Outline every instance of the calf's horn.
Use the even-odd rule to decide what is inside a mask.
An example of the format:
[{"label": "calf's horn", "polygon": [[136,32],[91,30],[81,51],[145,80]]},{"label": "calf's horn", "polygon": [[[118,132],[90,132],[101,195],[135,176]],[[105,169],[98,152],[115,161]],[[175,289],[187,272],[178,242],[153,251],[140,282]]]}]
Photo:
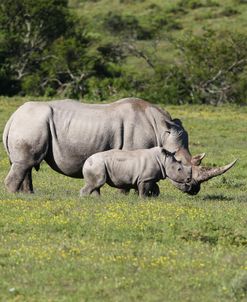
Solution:
[{"label": "calf's horn", "polygon": [[208,180],[212,178],[223,174],[227,171],[236,163],[237,159],[231,163],[222,167],[211,168],[203,167],[195,167],[198,169],[197,173],[198,171],[197,177],[196,175],[195,180],[199,183],[201,183]]}]

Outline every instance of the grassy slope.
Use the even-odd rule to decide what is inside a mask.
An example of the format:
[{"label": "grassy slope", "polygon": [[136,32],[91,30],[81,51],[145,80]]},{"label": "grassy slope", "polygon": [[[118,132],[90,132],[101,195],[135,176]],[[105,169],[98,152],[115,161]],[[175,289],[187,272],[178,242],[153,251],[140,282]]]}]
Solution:
[{"label": "grassy slope", "polygon": [[[101,200],[90,198],[80,200],[78,196],[81,180],[74,180],[57,174],[44,164],[38,173],[34,172],[34,184],[37,194],[30,196],[6,194],[2,183],[8,169],[8,161],[1,143],[0,153],[0,300],[5,301],[162,301],[198,301],[198,296],[203,301],[240,301],[247,283],[246,247],[247,243],[246,218],[247,211],[246,194],[247,187],[246,132],[247,109],[236,107],[209,107],[169,106],[165,108],[174,116],[181,119],[190,134],[192,153],[207,152],[206,164],[224,164],[238,157],[239,161],[236,167],[223,176],[213,179],[203,186],[199,195],[192,197],[183,194],[171,186],[168,181],[161,182],[161,196],[156,200],[141,201],[133,194],[126,196],[117,195],[115,190],[105,186]],[[0,134],[11,112],[25,100],[21,99],[2,99],[0,101]]]},{"label": "grassy slope", "polygon": [[[247,25],[247,4],[239,4],[239,0],[213,0],[218,6],[204,4],[211,1],[202,0],[200,2],[205,6],[194,9],[185,6],[184,13],[179,12],[174,12],[173,8],[181,8],[181,1],[173,0],[122,1],[116,0],[112,1],[108,0],[90,1],[70,0],[70,7],[83,19],[90,23],[88,30],[97,37],[94,47],[97,48],[98,45],[109,41],[113,41],[117,42],[122,40],[119,35],[113,36],[104,29],[103,22],[109,12],[125,15],[133,15],[142,23],[151,24],[153,16],[158,14],[166,16],[177,22],[182,26],[181,30],[175,30],[164,27],[155,39],[156,40],[155,49],[153,48],[154,40],[139,41],[135,42],[138,48],[144,51],[153,53],[155,50],[160,63],[158,64],[168,64],[174,61],[174,55],[176,58],[176,53],[171,43],[169,42],[171,37],[179,37],[187,33],[199,34],[205,28],[211,28],[217,30],[231,30],[245,33]],[[141,58],[133,57],[129,57],[128,61],[125,67],[128,72],[140,74],[144,72],[152,72]],[[236,14],[230,12],[233,10]]]}]

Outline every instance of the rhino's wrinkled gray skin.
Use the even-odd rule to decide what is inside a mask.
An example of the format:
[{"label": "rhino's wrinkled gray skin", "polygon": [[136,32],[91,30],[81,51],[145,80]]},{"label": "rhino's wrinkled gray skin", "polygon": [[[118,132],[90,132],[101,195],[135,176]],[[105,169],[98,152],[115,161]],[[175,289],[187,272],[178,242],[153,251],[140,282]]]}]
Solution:
[{"label": "rhino's wrinkled gray skin", "polygon": [[167,112],[143,100],[132,98],[126,98],[110,104],[83,104],[77,101],[69,100],[46,102],[28,102],[18,108],[10,118],[5,127],[3,135],[3,141],[11,163],[11,168],[5,180],[5,185],[10,192],[33,192],[31,171],[33,166],[37,171],[42,160],[46,161],[55,171],[71,177],[82,178],[82,167],[87,158],[95,153],[112,149],[130,150],[151,148],[155,146],[161,146],[170,152],[176,152],[176,158],[187,165],[192,165],[193,177],[191,183],[181,186],[181,183],[173,182],[179,189],[192,195],[199,191],[201,182],[207,180],[207,175],[201,174],[198,166],[202,156],[192,157],[188,148],[188,136],[179,120],[173,120]]},{"label": "rhino's wrinkled gray skin", "polygon": [[133,188],[137,190],[140,197],[145,197],[153,195],[153,188],[157,188],[157,182],[162,179],[168,178],[179,183],[187,183],[191,181],[192,171],[191,166],[186,166],[176,160],[172,154],[160,147],[156,147],[149,149],[142,149],[129,151],[125,150],[111,150],[97,153],[89,157],[86,161],[83,168],[83,173],[86,185],[81,190],[81,195],[100,194],[100,188],[106,183],[114,187],[122,189],[129,189]]}]

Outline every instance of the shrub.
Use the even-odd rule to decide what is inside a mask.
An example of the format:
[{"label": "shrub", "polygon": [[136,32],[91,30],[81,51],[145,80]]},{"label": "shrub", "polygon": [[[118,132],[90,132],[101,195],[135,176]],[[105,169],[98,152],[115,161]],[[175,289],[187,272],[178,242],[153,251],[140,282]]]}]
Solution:
[{"label": "shrub", "polygon": [[194,0],[181,0],[178,4],[178,6],[185,7],[183,8],[195,9],[203,7],[211,7],[218,6],[220,5],[216,2],[212,0],[200,0],[202,1]]},{"label": "shrub", "polygon": [[235,3],[238,4],[247,4],[247,0],[235,0]]},{"label": "shrub", "polygon": [[42,94],[43,94],[42,88],[40,85],[41,80],[40,76],[36,73],[36,74],[29,75],[25,77],[24,78],[21,84],[22,84],[22,90],[25,94],[29,95],[38,96]]},{"label": "shrub", "polygon": [[239,11],[232,7],[227,7],[225,8],[220,12],[217,14],[217,17],[229,17],[239,14]]},{"label": "shrub", "polygon": [[141,25],[138,19],[134,16],[127,15],[125,16],[110,12],[111,13],[108,13],[105,19],[104,24],[107,30],[116,35],[121,35],[126,38],[130,38],[140,40],[146,40],[151,39],[154,35],[155,34],[154,29],[150,26],[145,26]]},{"label": "shrub", "polygon": [[247,42],[246,35],[232,32],[215,32],[207,30],[203,35],[184,38],[178,42],[177,46],[180,51],[182,63],[178,66],[190,88],[191,101],[195,102],[217,104],[228,102],[242,103],[246,101],[242,86],[238,84],[240,80],[243,84],[246,78],[244,72],[247,65]]},{"label": "shrub", "polygon": [[137,94],[157,102],[177,104],[190,103],[212,104],[216,105],[228,102],[235,103],[246,103],[247,99],[247,39],[246,34],[242,34],[230,32],[215,32],[207,29],[201,36],[189,35],[173,42],[175,46],[179,51],[179,59],[168,67],[161,63],[161,59],[152,60],[152,67],[154,74],[151,78],[142,79],[142,85],[136,88]]}]

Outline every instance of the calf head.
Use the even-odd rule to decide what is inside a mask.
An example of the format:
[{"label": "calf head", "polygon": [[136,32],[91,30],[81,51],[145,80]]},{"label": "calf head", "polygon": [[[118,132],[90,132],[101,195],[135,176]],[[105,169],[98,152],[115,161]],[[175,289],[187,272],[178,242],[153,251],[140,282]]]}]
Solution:
[{"label": "calf head", "polygon": [[174,153],[170,153],[170,152],[164,149],[161,151],[165,154],[164,167],[165,165],[166,176],[173,181],[177,182],[178,183],[186,183],[191,182],[192,176],[192,169],[191,165],[184,165],[181,160],[180,162],[175,158]]},{"label": "calf head", "polygon": [[181,162],[184,166],[190,166],[192,170],[192,177],[191,181],[187,182],[180,182],[170,179],[173,184],[180,190],[191,195],[196,195],[200,190],[202,183],[214,177],[221,175],[230,169],[234,165],[236,161],[222,167],[211,168],[200,166],[202,160],[205,155],[205,153],[195,156],[191,156],[189,149],[189,141],[188,134],[184,128],[180,120],[176,119],[170,121],[166,121],[166,129],[164,132],[163,140],[162,141],[163,147],[171,152],[175,152],[175,156],[176,160]]},{"label": "calf head", "polygon": [[200,166],[201,161],[205,155],[205,153],[193,157],[189,154],[188,150],[182,150],[182,149],[177,152],[175,156],[177,160],[182,160],[180,161],[186,162],[191,165],[192,171],[192,178],[190,182],[185,183],[181,183],[171,180],[174,185],[180,190],[191,195],[195,195],[199,192],[201,187],[201,183],[205,182],[212,178],[223,174],[229,170],[236,162],[238,160],[235,160],[229,164],[222,167],[212,167],[214,168]]}]

